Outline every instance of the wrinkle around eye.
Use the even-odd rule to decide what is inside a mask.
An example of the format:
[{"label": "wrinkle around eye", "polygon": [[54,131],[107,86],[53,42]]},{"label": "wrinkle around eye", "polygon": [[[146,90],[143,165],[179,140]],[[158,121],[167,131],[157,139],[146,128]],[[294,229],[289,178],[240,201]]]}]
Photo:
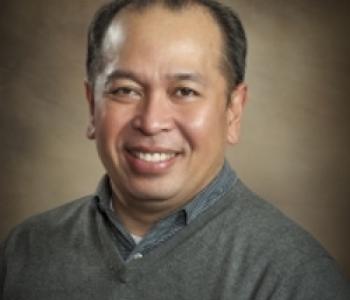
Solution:
[{"label": "wrinkle around eye", "polygon": [[185,99],[190,99],[197,98],[201,96],[201,93],[194,89],[189,87],[179,87],[178,89],[177,87],[173,93],[176,98]]},{"label": "wrinkle around eye", "polygon": [[111,88],[105,92],[105,94],[113,99],[120,100],[129,101],[133,101],[138,100],[142,98],[142,94],[141,92],[129,87],[118,87],[116,88]]}]

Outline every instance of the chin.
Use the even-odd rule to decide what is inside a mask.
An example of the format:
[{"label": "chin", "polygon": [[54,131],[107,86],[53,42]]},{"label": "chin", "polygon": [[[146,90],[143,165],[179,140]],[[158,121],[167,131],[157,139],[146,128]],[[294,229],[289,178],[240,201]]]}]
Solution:
[{"label": "chin", "polygon": [[175,189],[173,185],[168,186],[170,185],[161,184],[157,183],[158,184],[152,184],[151,186],[147,186],[144,184],[141,186],[134,185],[133,187],[130,187],[130,194],[132,198],[148,201],[146,200],[153,201],[162,202],[173,199],[174,198],[179,194],[179,190]]}]

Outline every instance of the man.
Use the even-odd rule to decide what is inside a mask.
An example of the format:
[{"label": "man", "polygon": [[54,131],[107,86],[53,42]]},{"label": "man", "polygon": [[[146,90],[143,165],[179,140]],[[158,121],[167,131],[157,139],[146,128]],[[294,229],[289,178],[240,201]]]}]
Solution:
[{"label": "man", "polygon": [[333,259],[304,231],[246,188],[224,160],[225,146],[238,142],[241,116],[247,95],[247,88],[244,82],[246,44],[244,32],[239,19],[227,8],[212,0],[170,0],[166,1],[118,0],[106,5],[99,10],[89,29],[86,93],[90,111],[90,121],[86,135],[96,141],[98,152],[107,174],[101,182],[95,195],[89,196],[30,219],[17,227],[2,245],[0,289],[2,299],[240,299],[350,299],[349,285],[339,271]]}]

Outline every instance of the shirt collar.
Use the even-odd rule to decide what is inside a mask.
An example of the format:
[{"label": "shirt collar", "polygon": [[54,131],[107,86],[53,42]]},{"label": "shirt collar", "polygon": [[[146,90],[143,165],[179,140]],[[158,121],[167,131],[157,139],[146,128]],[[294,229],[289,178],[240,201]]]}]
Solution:
[{"label": "shirt collar", "polygon": [[100,208],[105,212],[110,211],[110,201],[112,193],[108,175],[106,174],[105,174],[100,181],[97,187],[97,188],[95,196],[97,198],[97,202]]},{"label": "shirt collar", "polygon": [[227,191],[228,191],[236,179],[237,177],[235,173],[226,160],[225,161],[223,167],[214,179],[200,192],[188,203],[184,207],[186,214],[186,222],[187,224],[194,220],[198,215],[213,204]]},{"label": "shirt collar", "polygon": [[[200,192],[189,202],[184,206],[177,211],[179,213],[184,215],[186,224],[188,224],[195,219],[198,215],[217,201],[233,184],[237,178],[236,174],[227,161],[225,160],[222,168],[215,178]],[[105,212],[112,212],[110,206],[111,196],[112,194],[108,175],[106,174],[101,180],[98,185],[96,193],[97,198],[99,207]]]}]

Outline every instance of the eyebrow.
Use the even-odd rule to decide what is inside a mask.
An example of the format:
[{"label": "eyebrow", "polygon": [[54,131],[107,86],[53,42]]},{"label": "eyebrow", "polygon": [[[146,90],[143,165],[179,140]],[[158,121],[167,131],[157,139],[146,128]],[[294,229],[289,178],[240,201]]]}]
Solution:
[{"label": "eyebrow", "polygon": [[183,81],[192,81],[197,82],[201,84],[204,84],[205,82],[204,77],[197,73],[186,72],[182,72],[184,73],[176,73],[167,75],[166,78],[170,80]]},{"label": "eyebrow", "polygon": [[111,81],[119,79],[128,79],[136,82],[140,84],[143,84],[143,81],[134,73],[130,71],[118,69],[116,70],[115,70],[110,74],[107,76],[106,85],[108,85]]},{"label": "eyebrow", "polygon": [[[164,77],[168,80],[173,81],[191,81],[199,83],[203,85],[205,84],[205,79],[199,73],[193,72],[177,72],[179,73],[168,74]],[[145,83],[137,74],[131,71],[119,69],[117,69],[107,76],[106,85],[108,85],[111,81],[119,79],[128,79],[133,81],[141,85],[144,85]]]}]

